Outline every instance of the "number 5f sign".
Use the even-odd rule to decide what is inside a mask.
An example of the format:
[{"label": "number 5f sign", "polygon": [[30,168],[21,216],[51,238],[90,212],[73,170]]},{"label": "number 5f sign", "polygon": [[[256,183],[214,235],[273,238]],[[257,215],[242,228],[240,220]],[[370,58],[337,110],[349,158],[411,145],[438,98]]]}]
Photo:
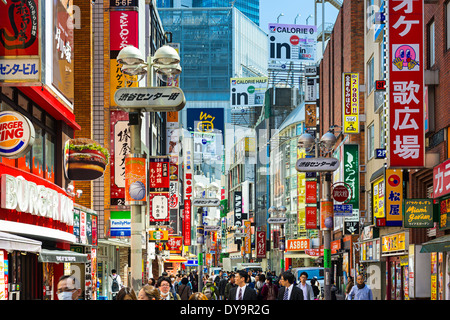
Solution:
[{"label": "number 5f sign", "polygon": [[343,115],[344,133],[349,134],[359,134],[359,73],[343,73],[342,81],[343,89],[343,103],[342,101],[343,109]]}]

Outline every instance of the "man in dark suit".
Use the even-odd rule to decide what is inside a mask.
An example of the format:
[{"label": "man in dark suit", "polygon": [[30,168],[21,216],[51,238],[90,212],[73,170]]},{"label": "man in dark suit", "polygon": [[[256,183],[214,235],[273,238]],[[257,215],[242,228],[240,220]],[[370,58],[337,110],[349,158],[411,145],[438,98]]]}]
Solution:
[{"label": "man in dark suit", "polygon": [[281,276],[279,281],[282,287],[279,289],[277,300],[304,300],[303,292],[302,289],[301,289],[296,286],[294,286],[295,278],[295,277],[292,273],[288,271],[284,271],[281,275]]},{"label": "man in dark suit", "polygon": [[235,277],[235,281],[236,287],[230,289],[230,291],[228,299],[231,300],[257,300],[257,295],[255,290],[251,288],[247,285],[248,273],[244,270],[240,270],[236,273]]}]

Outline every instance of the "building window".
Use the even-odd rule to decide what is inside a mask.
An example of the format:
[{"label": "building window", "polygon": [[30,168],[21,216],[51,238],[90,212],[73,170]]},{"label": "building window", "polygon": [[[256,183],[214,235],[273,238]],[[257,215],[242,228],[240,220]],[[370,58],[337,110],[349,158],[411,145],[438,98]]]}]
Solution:
[{"label": "building window", "polygon": [[374,124],[372,123],[368,128],[368,141],[367,143],[368,147],[368,159],[370,159],[374,157]]},{"label": "building window", "polygon": [[374,87],[374,58],[372,57],[367,64],[367,89],[366,87],[367,95],[368,95],[373,91]]},{"label": "building window", "polygon": [[372,26],[373,26],[375,18],[374,4],[374,0],[367,0],[366,3],[366,31],[369,31]]},{"label": "building window", "polygon": [[428,52],[429,64],[429,68],[431,68],[435,63],[435,23],[434,21],[430,23],[428,29]]}]

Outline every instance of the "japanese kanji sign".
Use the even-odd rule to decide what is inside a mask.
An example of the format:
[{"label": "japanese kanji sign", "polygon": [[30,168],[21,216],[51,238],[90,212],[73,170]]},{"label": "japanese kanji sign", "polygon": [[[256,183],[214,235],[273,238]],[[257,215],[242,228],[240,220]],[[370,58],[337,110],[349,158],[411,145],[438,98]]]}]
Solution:
[{"label": "japanese kanji sign", "polygon": [[117,90],[114,96],[114,99],[118,106],[126,111],[130,112],[138,110],[142,110],[148,112],[161,112],[178,111],[182,110],[186,102],[183,91],[177,87],[138,87],[134,88],[121,88]]},{"label": "japanese kanji sign", "polygon": [[405,167],[423,167],[425,160],[424,101],[424,63],[423,46],[424,38],[423,13],[424,1],[400,0],[390,0],[388,10],[389,32],[388,46],[390,55],[389,60],[389,151],[388,159],[390,167],[400,168]]},{"label": "japanese kanji sign", "polygon": [[169,157],[163,156],[153,156],[149,158],[149,192],[169,192],[170,185],[169,162]]},{"label": "japanese kanji sign", "polygon": [[344,133],[351,134],[355,134],[359,133],[359,73],[343,73],[342,78],[342,83],[343,91],[342,95],[343,103],[343,121]]},{"label": "japanese kanji sign", "polygon": [[385,195],[386,211],[386,226],[402,226],[403,217],[402,213],[403,195],[403,178],[402,170],[387,169],[385,175],[386,180],[385,185],[386,191]]},{"label": "japanese kanji sign", "polygon": [[448,160],[433,168],[433,198],[438,198],[447,194],[450,193],[450,160]]},{"label": "japanese kanji sign", "polygon": [[339,166],[339,161],[334,158],[299,158],[296,164],[296,170],[300,172],[332,172],[336,170]]},{"label": "japanese kanji sign", "polygon": [[157,222],[165,224],[169,224],[169,218],[170,220],[169,211],[169,192],[150,192],[149,195],[149,217],[150,225],[156,225]]},{"label": "japanese kanji sign", "polygon": [[111,146],[110,155],[110,161],[111,171],[110,169],[111,181],[110,187],[111,193],[111,205],[125,205],[125,163],[126,155],[131,152],[131,144],[129,126],[128,124],[129,120],[128,113],[120,110],[115,110],[110,113],[111,128],[110,129]]}]

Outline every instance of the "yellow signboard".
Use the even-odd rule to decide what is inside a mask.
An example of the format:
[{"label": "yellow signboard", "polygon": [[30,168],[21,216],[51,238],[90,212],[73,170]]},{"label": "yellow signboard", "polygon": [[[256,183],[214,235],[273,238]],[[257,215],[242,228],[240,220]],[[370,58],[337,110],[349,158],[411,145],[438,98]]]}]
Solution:
[{"label": "yellow signboard", "polygon": [[149,233],[149,241],[168,241],[169,234],[168,230],[150,230]]},{"label": "yellow signboard", "polygon": [[402,226],[403,218],[403,179],[402,170],[398,169],[387,169],[385,174],[386,178],[386,184],[385,182],[386,190],[385,200],[386,206],[386,226]]},{"label": "yellow signboard", "polygon": [[349,134],[358,134],[360,130],[359,129],[359,73],[343,73],[342,82],[343,94],[342,92],[343,99],[342,103],[343,107],[343,121],[344,133]]},{"label": "yellow signboard", "polygon": [[[111,100],[110,102],[111,106],[118,106],[114,99],[115,94],[118,89],[126,87],[138,87],[137,76],[130,77],[123,74],[121,70],[121,66],[116,59],[110,59],[110,94]],[[133,79],[133,82],[129,81]]]},{"label": "yellow signboard", "polygon": [[385,200],[384,189],[385,191],[384,182],[384,176],[383,176],[377,180],[373,183],[373,214],[375,218],[384,218],[385,216]]},{"label": "yellow signboard", "polygon": [[382,253],[386,253],[398,251],[402,251],[406,250],[407,245],[406,241],[406,237],[405,233],[397,233],[399,234],[395,234],[382,237]]}]

